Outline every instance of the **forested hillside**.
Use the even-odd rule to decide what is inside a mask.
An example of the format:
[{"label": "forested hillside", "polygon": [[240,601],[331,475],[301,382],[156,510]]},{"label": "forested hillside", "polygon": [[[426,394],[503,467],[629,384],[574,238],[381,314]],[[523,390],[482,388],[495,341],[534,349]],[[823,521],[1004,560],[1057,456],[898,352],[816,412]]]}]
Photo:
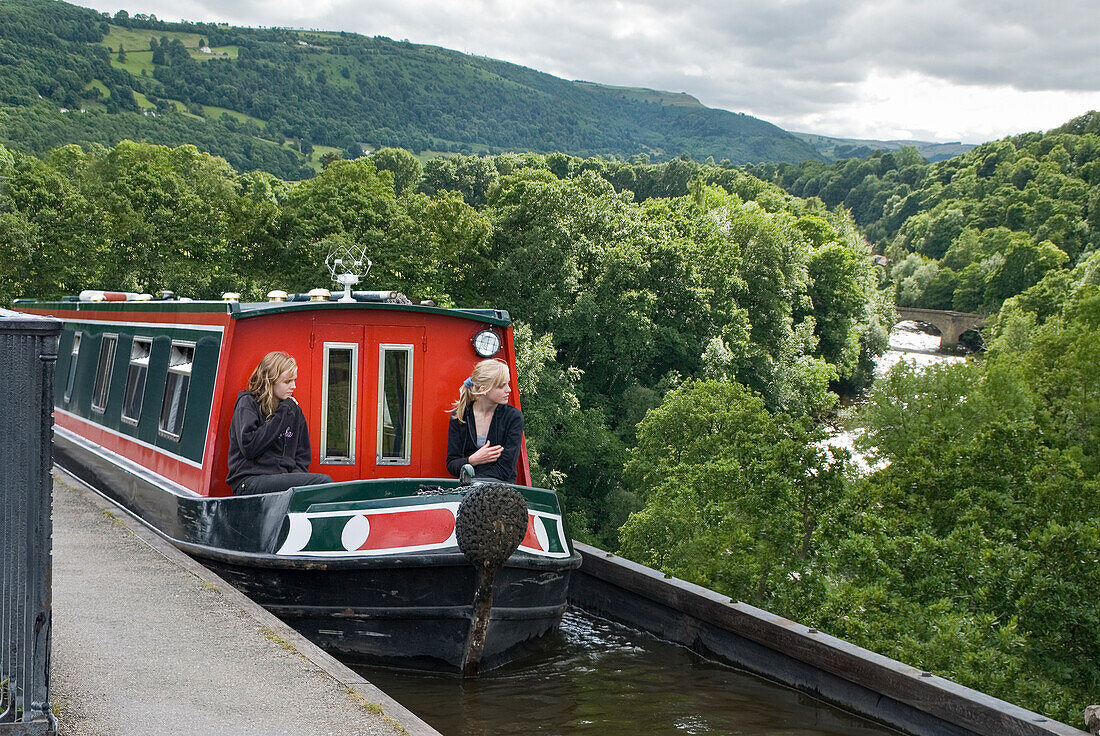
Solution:
[{"label": "forested hillside", "polygon": [[38,154],[67,143],[112,145],[126,138],[177,145],[188,142],[226,159],[242,170],[265,169],[289,179],[313,174],[322,153],[396,146],[422,152],[566,151],[578,155],[631,155],[641,152],[665,159],[678,155],[744,162],[816,159],[821,157],[810,145],[769,123],[745,115],[707,108],[688,96],[567,81],[520,66],[434,47],[350,34],[239,28],[222,25],[161,22],[150,16],[119,13],[112,17],[54,0],[5,0],[0,8],[0,144]]},{"label": "forested hillside", "polygon": [[991,313],[999,309],[1004,300],[1038,283],[1049,272],[1063,273],[1100,245],[1100,115],[1091,112],[1047,133],[1028,133],[981,145],[962,156],[929,165],[912,148],[829,165],[818,163],[759,165],[748,170],[800,197],[818,197],[829,207],[845,206],[881,253],[887,255],[899,305]]}]

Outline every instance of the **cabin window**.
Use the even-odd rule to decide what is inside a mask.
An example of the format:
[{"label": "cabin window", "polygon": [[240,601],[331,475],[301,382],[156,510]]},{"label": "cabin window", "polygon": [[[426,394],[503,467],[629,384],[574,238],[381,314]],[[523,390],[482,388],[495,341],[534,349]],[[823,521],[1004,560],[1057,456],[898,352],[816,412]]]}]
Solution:
[{"label": "cabin window", "polygon": [[141,414],[152,344],[151,339],[133,338],[122,412],[123,421],[133,424],[137,424]]},{"label": "cabin window", "polygon": [[379,404],[378,411],[377,464],[410,464],[410,457],[413,361],[413,345],[381,345],[379,357]]},{"label": "cabin window", "polygon": [[326,343],[324,347],[324,382],[322,387],[321,464],[354,464],[356,439],[358,345],[353,343]]},{"label": "cabin window", "polygon": [[74,333],[64,395],[65,402],[70,402],[75,383],[76,373],[82,333],[78,331]]},{"label": "cabin window", "polygon": [[164,399],[161,412],[159,427],[161,433],[178,440],[182,433],[194,355],[194,345],[172,342],[168,372],[166,380]]},{"label": "cabin window", "polygon": [[109,394],[110,382],[118,336],[111,334],[103,334],[101,341],[98,364],[93,391],[92,407],[94,411],[102,413],[106,407]]}]

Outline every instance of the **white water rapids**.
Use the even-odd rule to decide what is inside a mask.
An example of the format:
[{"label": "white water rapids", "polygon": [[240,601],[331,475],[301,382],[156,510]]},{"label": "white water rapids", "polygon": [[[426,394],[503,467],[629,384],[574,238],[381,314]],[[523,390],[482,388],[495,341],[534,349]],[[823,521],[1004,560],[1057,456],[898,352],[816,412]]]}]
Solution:
[{"label": "white water rapids", "polygon": [[[891,368],[901,362],[908,362],[920,369],[937,364],[963,361],[966,357],[939,353],[940,337],[920,330],[917,324],[911,321],[904,321],[895,326],[890,335],[890,349],[876,360],[875,378],[881,377]],[[829,446],[846,448],[851,454],[852,462],[864,473],[870,472],[882,465],[872,466],[863,455],[855,448],[854,443],[862,430],[838,430],[823,442]]]}]

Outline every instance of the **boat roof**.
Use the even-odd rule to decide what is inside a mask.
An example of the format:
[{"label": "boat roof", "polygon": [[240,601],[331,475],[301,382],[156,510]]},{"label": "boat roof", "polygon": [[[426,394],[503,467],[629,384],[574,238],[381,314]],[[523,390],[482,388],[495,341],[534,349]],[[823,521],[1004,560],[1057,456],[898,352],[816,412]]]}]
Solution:
[{"label": "boat roof", "polygon": [[174,313],[187,314],[202,313],[225,314],[234,319],[245,319],[287,312],[364,310],[377,311],[405,311],[465,318],[502,326],[511,325],[510,315],[506,310],[445,308],[427,305],[380,302],[298,301],[278,302],[240,302],[220,300],[80,301],[73,300],[41,301],[31,299],[17,299],[12,303],[15,309],[30,307],[58,314],[88,312],[157,313]]}]

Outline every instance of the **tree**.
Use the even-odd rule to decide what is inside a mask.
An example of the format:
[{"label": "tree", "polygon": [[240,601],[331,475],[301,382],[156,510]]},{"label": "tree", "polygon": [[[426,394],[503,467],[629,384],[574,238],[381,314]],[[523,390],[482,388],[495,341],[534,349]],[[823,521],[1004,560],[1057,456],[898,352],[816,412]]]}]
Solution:
[{"label": "tree", "polygon": [[551,335],[534,336],[528,324],[518,323],[514,330],[517,359],[517,380],[524,399],[525,433],[532,462],[532,473],[536,484],[559,490],[563,497],[570,533],[575,538],[612,548],[617,544],[617,532],[634,502],[617,488],[625,451],[620,441],[607,427],[598,411],[582,408],[577,392],[580,371],[560,365]]},{"label": "tree", "polygon": [[1048,240],[1037,244],[1017,241],[1006,253],[1004,262],[992,275],[986,288],[986,303],[993,307],[999,307],[1002,302],[1009,297],[1020,293],[1040,281],[1047,272],[1062,267],[1068,260],[1068,256]]},{"label": "tree", "polygon": [[845,497],[844,458],[818,442],[822,435],[808,421],[766,411],[763,399],[736,383],[725,381],[690,381],[666,395],[661,405],[649,413],[638,427],[638,445],[631,453],[625,472],[627,481],[645,502],[645,508],[631,515],[621,531],[622,553],[636,560],[739,599],[765,602],[781,587],[797,584],[816,552],[818,531]]},{"label": "tree", "polygon": [[95,262],[95,280],[100,287],[151,293],[164,289],[198,297],[216,297],[230,286],[232,276],[227,270],[229,246],[227,232],[236,199],[235,174],[225,161],[202,153],[192,146],[173,148],[126,141],[111,149],[92,156],[87,165],[83,191],[102,208],[107,229],[102,257]]},{"label": "tree", "polygon": [[812,302],[820,353],[830,363],[836,366],[840,375],[848,377],[856,370],[860,352],[860,326],[867,321],[867,299],[870,277],[870,260],[865,256],[838,242],[832,242],[817,248],[810,257],[808,268],[810,280],[809,295]]},{"label": "tree", "polygon": [[399,195],[419,184],[423,172],[423,168],[419,160],[406,150],[394,148],[381,148],[374,152],[371,156],[376,168],[380,170],[387,170],[393,173],[395,191]]}]

